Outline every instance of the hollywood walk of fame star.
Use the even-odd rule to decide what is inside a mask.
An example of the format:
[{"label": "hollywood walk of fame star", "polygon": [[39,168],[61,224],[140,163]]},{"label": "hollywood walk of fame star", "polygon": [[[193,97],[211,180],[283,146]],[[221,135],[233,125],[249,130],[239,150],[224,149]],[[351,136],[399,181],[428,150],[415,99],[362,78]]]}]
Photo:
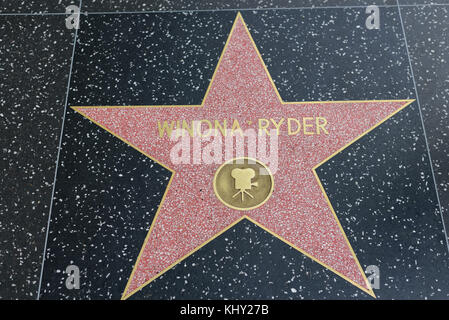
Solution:
[{"label": "hollywood walk of fame star", "polygon": [[[319,102],[284,102],[280,96],[239,12],[236,18],[201,106],[93,106],[71,107],[84,116],[168,169],[173,173],[129,279],[122,298],[126,299],[184,259],[243,219],[247,219],[337,274],[370,295],[375,296],[315,171],[316,168],[355,141],[410,104],[413,100],[341,101]],[[272,119],[287,118],[320,117],[328,120],[329,134],[289,135],[285,126],[281,127],[279,135],[279,167],[274,175],[274,189],[270,198],[262,205],[251,210],[243,211],[224,205],[214,194],[213,179],[219,165],[173,164],[170,158],[170,151],[175,142],[159,135],[157,121],[168,120],[228,119],[230,114],[238,115],[242,123],[254,123],[261,118]]]}]

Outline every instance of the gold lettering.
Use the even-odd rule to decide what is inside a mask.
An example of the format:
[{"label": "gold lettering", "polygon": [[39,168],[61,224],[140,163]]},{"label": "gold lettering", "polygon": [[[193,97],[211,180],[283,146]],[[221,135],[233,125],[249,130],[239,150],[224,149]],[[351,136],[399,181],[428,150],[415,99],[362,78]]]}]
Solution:
[{"label": "gold lettering", "polygon": [[[318,117],[316,118],[317,134],[320,134],[320,130],[321,128],[324,132],[324,133],[328,135],[329,134],[326,128],[325,127],[327,124],[327,119],[323,117]],[[321,124],[320,121],[320,120],[322,120]]]},{"label": "gold lettering", "polygon": [[223,121],[223,126],[221,126],[220,122],[217,120],[214,121],[215,127],[215,131],[217,134],[217,128],[219,129],[223,136],[226,136],[227,132],[227,121],[225,118]]},{"label": "gold lettering", "polygon": [[307,128],[309,128],[313,127],[313,124],[308,124],[307,121],[312,120],[313,120],[313,117],[303,117],[303,131],[305,135],[312,135],[315,133],[312,131],[307,131]]},{"label": "gold lettering", "polygon": [[182,120],[182,127],[183,133],[182,131],[182,136],[184,136],[184,130],[187,130],[191,138],[192,136],[193,138],[194,132],[194,123],[192,123],[191,127],[189,127],[188,122],[186,120]]},{"label": "gold lettering", "polygon": [[[176,137],[183,136],[186,131],[192,137],[198,134],[201,137],[207,137],[213,133],[217,134],[220,132],[223,136],[227,136],[228,131],[226,119],[220,120],[211,120],[203,119],[198,121],[178,120],[169,120],[157,121],[159,137],[163,138],[165,134],[170,138],[176,129]],[[287,121],[287,131],[288,135],[296,135],[302,131],[304,135],[324,134],[329,135],[328,122],[326,118],[321,116],[317,117],[303,117],[299,119],[295,118],[281,118],[277,121],[271,118],[267,119],[263,118],[258,119],[258,127],[259,135],[265,134],[270,135],[270,131],[271,123],[274,127],[277,135],[279,135],[283,124]],[[232,119],[231,136],[238,132],[243,136],[243,132],[238,119]],[[204,124],[206,127],[203,132]]]},{"label": "gold lettering", "polygon": [[[301,125],[299,121],[297,119],[293,118],[288,118],[288,135],[296,135],[301,129]],[[291,123],[292,121],[296,122],[297,126],[297,129],[294,131],[292,131],[292,127]]]},{"label": "gold lettering", "polygon": [[[212,124],[209,120],[203,119],[205,120],[200,120],[198,124],[198,132],[200,137],[206,137],[210,135],[212,130]],[[207,134],[203,134],[202,129],[202,123],[206,123],[208,125],[208,129]]]},{"label": "gold lettering", "polygon": [[233,135],[235,131],[239,131],[240,135],[243,136],[243,133],[238,121],[239,120],[234,119],[233,124],[231,130],[231,134]]},{"label": "gold lettering", "polygon": [[[266,134],[269,135],[270,135],[269,131],[267,129],[269,126],[269,121],[266,119],[261,118],[261,119],[258,120],[259,124],[259,135],[262,135],[262,130],[265,130]],[[266,125],[262,125],[262,122],[266,123],[264,124]]]},{"label": "gold lettering", "polygon": [[276,120],[270,119],[271,121],[274,125],[277,131],[277,135],[279,135],[280,131],[280,127],[284,121],[284,118],[280,118],[282,119],[277,123],[274,121]]},{"label": "gold lettering", "polygon": [[171,135],[175,121],[171,121],[170,127],[165,119],[163,122],[162,128],[159,120],[158,123],[158,128],[160,137],[162,138],[166,130],[168,138],[169,137],[171,137]]}]

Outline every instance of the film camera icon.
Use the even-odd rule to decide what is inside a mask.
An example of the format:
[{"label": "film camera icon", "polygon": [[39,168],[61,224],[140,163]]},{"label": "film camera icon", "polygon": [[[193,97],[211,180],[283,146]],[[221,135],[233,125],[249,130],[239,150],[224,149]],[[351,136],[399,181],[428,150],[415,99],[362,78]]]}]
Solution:
[{"label": "film camera icon", "polygon": [[213,180],[213,184],[214,192],[218,199],[227,207],[238,210],[249,210],[254,209],[264,204],[270,197],[273,192],[274,186],[274,178],[268,167],[259,160],[255,159],[241,157],[228,160],[221,165],[216,171]]},{"label": "film camera icon", "polygon": [[234,189],[240,190],[231,197],[234,198],[240,194],[242,203],[245,199],[244,196],[247,195],[251,198],[255,197],[247,191],[253,187],[257,187],[259,183],[250,181],[255,177],[255,170],[248,168],[244,169],[236,168],[231,171],[231,175],[234,180]]}]

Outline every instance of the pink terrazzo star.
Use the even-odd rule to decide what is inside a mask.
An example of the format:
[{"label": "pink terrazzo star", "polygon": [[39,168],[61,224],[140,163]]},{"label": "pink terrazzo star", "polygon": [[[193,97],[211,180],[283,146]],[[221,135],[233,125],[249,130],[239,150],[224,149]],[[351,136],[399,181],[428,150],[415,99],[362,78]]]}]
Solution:
[{"label": "pink terrazzo star", "polygon": [[[143,153],[167,167],[173,172],[170,182],[123,294],[123,298],[127,298],[214,238],[245,217],[342,277],[370,295],[374,294],[314,171],[316,167],[409,104],[411,100],[322,102],[283,102],[277,91],[240,14],[238,14],[211,83],[202,104],[194,107],[190,106],[86,107],[72,107],[77,111]],[[172,120],[230,119],[230,115],[237,117],[243,129],[250,127],[249,121],[254,124],[260,118],[271,119],[313,117],[327,118],[329,134],[297,135],[288,135],[286,126],[281,127],[279,138],[279,153],[278,168],[274,176],[275,184],[273,194],[265,204],[253,210],[241,211],[227,207],[215,197],[212,180],[219,164],[173,164],[170,158],[170,150],[176,142],[159,135],[157,121]]]}]

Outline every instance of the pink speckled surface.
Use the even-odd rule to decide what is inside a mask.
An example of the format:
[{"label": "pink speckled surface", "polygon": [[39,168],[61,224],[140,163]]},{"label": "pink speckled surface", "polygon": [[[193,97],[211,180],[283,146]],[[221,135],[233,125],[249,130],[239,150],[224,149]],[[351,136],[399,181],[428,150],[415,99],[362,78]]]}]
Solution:
[{"label": "pink speckled surface", "polygon": [[[177,261],[197,248],[245,214],[269,230],[320,262],[361,287],[368,289],[365,278],[315,177],[312,168],[405,105],[407,101],[311,103],[283,104],[279,99],[261,60],[244,26],[243,20],[239,16],[235,25],[203,107],[169,107],[108,108],[96,107],[76,109],[81,113],[176,172],[155,220],[153,229],[143,246],[141,254],[124,295],[129,295]],[[326,117],[328,123],[329,135],[288,135],[284,125],[280,131],[278,169],[274,175],[275,187],[271,198],[261,207],[248,211],[239,211],[224,206],[214,195],[212,180],[219,164],[207,165],[174,165],[170,158],[170,151],[175,143],[164,137],[158,137],[157,120],[239,119],[242,129],[254,128],[258,118],[270,119],[312,117]],[[248,125],[249,119],[254,124]]]}]

